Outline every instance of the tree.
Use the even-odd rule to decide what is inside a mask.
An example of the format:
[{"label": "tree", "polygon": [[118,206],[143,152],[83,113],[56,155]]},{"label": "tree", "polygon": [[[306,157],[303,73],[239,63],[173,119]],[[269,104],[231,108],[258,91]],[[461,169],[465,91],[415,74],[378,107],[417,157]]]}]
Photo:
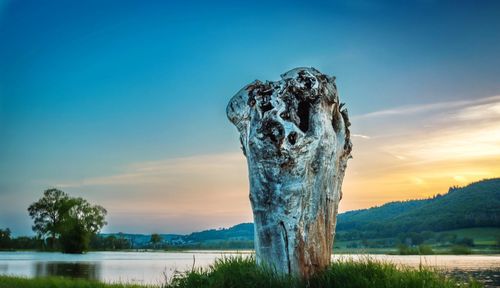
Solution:
[{"label": "tree", "polygon": [[49,246],[53,249],[55,248],[55,244],[56,238],[60,233],[62,218],[68,208],[67,204],[69,197],[66,193],[58,189],[52,188],[44,191],[42,198],[28,207],[29,216],[34,219],[34,224],[32,227],[33,231],[36,232],[42,239],[48,235],[50,236]]},{"label": "tree", "polygon": [[159,234],[155,233],[151,235],[150,243],[153,245],[153,249],[154,248],[158,247],[156,245],[162,241],[162,237]]},{"label": "tree", "polygon": [[69,208],[63,218],[61,228],[61,244],[64,253],[81,253],[88,250],[91,237],[99,232],[102,227],[106,224],[105,217],[107,211],[102,206],[89,204],[89,202],[82,198],[70,198],[68,201]]},{"label": "tree", "polygon": [[0,250],[12,248],[10,247],[11,241],[11,232],[9,228],[4,229],[6,230],[0,229]]},{"label": "tree", "polygon": [[106,223],[105,219],[106,211],[103,207],[91,204],[83,198],[71,198],[63,191],[56,189],[49,189],[44,192],[43,197],[36,202],[29,206],[28,210],[30,215],[34,220],[33,230],[42,238],[50,235],[50,245],[52,249],[58,237],[64,253],[82,253],[88,249],[91,236],[97,234]]}]

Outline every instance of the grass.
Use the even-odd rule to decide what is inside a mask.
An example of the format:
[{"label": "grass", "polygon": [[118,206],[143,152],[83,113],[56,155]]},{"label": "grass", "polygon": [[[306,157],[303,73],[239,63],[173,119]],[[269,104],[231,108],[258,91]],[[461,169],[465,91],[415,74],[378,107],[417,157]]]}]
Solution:
[{"label": "grass", "polygon": [[433,269],[422,267],[415,269],[404,267],[399,267],[393,264],[380,262],[367,258],[361,261],[357,261],[346,259],[333,263],[328,269],[306,281],[295,277],[283,276],[274,273],[272,269],[257,266],[251,257],[233,257],[220,259],[213,265],[207,269],[198,269],[182,274],[176,275],[167,287],[172,288],[225,287],[257,287],[261,288],[272,287],[341,287],[345,288],[356,287],[384,287],[388,288],[397,287],[483,287],[479,283],[473,280],[469,283],[461,284],[452,279],[447,278]]},{"label": "grass", "polygon": [[[471,238],[474,242],[474,246],[470,250],[456,249],[455,244],[449,243],[438,243],[432,239],[426,239],[425,245],[429,247],[432,251],[418,251],[418,247],[412,247],[415,249],[414,253],[402,253],[406,255],[428,255],[426,254],[453,255],[482,254],[500,254],[500,247],[497,241],[500,241],[500,228],[494,227],[479,227],[475,228],[468,228],[435,232],[436,235],[441,234],[454,234],[458,239],[463,238]],[[367,247],[360,245],[361,239],[355,240],[336,240],[334,250],[335,254],[401,254],[400,248],[396,245],[391,245],[375,247]],[[398,242],[398,238],[372,238],[367,240],[370,242]],[[357,244],[357,248],[350,248],[353,244]]]},{"label": "grass", "polygon": [[[361,261],[346,259],[334,262],[329,268],[306,281],[295,277],[279,275],[269,268],[257,266],[253,258],[240,256],[234,257],[221,258],[208,268],[204,269],[196,269],[183,273],[178,273],[163,286],[148,286],[162,288],[197,288],[252,287],[264,288],[269,287],[306,287],[310,288],[321,287],[341,287],[345,288],[380,287],[388,288],[397,287],[446,287],[483,287],[477,282],[472,280],[468,283],[459,283],[452,279],[446,277],[435,270],[423,266],[418,269],[397,266],[393,264],[380,262],[367,258]],[[129,284],[106,284],[94,281],[59,278],[37,278],[33,279],[5,276],[0,276],[0,288],[46,288],[72,287],[81,288],[129,288],[148,287]]]},{"label": "grass", "polygon": [[456,254],[463,255],[467,255],[472,254],[472,252],[470,248],[466,246],[460,245],[455,245],[451,247],[451,253]]},{"label": "grass", "polygon": [[[79,279],[75,279],[59,277],[47,277],[33,278],[31,279],[22,277],[6,276],[0,276],[0,288],[147,288],[148,286],[135,285],[131,284],[108,284],[96,281],[91,280]],[[154,286],[150,286],[151,288]]]},{"label": "grass", "polygon": [[497,245],[496,241],[500,236],[500,228],[492,227],[484,227],[480,228],[472,228],[444,231],[448,233],[455,234],[459,237],[462,238],[466,237],[474,239],[474,243],[479,246],[486,245]]}]

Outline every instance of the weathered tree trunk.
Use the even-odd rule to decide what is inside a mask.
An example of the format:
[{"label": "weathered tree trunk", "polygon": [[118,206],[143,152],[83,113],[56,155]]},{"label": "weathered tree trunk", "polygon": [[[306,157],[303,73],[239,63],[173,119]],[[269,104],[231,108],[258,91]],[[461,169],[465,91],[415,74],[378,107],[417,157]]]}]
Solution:
[{"label": "weathered tree trunk", "polygon": [[296,68],[282,75],[280,81],[263,83],[257,80],[241,89],[230,101],[227,108],[227,116],[239,131],[243,152],[247,158],[250,184],[250,195],[255,225],[255,247],[258,264],[270,265],[282,273],[289,273],[307,277],[329,265],[330,261],[334,237],[338,204],[341,198],[341,188],[345,170],[352,146],[350,138],[347,110],[343,109],[339,101],[334,77],[329,77],[312,68]]}]

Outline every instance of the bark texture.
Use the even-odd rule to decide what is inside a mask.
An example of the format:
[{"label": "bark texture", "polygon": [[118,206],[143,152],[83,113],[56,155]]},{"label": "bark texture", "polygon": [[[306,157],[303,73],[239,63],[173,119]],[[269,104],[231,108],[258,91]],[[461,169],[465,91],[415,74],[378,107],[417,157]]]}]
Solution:
[{"label": "bark texture", "polygon": [[341,188],[347,161],[350,157],[352,146],[350,139],[348,112],[339,101],[334,77],[329,77],[313,68],[296,68],[282,75],[280,81],[264,82],[257,80],[244,87],[230,101],[227,108],[228,119],[238,128],[243,152],[247,159],[250,184],[250,199],[253,211],[255,226],[255,244],[257,263],[274,266],[279,272],[300,275],[306,278],[329,265],[333,246],[338,204],[342,196]]}]

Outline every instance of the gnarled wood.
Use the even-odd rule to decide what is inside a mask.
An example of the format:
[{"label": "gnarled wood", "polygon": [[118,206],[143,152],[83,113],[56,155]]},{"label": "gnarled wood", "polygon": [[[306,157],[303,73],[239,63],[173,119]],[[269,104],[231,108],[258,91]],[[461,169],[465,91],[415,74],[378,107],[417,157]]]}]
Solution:
[{"label": "gnarled wood", "polygon": [[272,82],[262,82],[257,80],[246,86],[231,99],[227,108],[228,119],[239,129],[243,152],[247,158],[250,184],[250,195],[255,225],[255,249],[258,263],[271,265],[281,272],[301,275],[307,277],[329,265],[333,245],[338,204],[341,198],[341,187],[347,162],[352,148],[347,111],[339,101],[334,77],[329,77],[312,68],[296,68],[282,75],[280,81]]}]

